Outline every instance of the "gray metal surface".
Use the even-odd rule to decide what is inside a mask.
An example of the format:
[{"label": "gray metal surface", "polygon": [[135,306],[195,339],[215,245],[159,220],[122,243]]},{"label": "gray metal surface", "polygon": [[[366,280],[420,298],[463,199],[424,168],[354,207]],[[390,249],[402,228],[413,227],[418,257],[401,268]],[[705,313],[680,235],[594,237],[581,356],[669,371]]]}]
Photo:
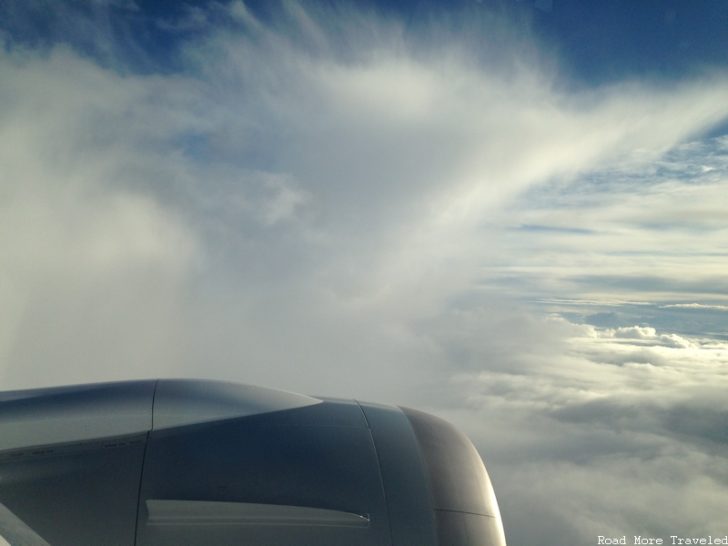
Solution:
[{"label": "gray metal surface", "polygon": [[[372,546],[390,544],[387,511],[375,449],[359,405],[350,401],[323,401],[306,407],[152,432],[149,439],[141,491],[137,541],[138,546],[202,546],[233,541],[240,544],[342,546]],[[152,510],[160,500],[187,501],[189,509],[208,510],[215,503],[227,503],[227,510],[245,510],[244,504],[285,506],[287,511],[298,510],[299,515],[314,515],[311,509],[357,515],[366,519],[368,525],[320,525],[320,514],[308,521],[302,516],[283,525],[254,524],[239,518],[215,523],[191,518],[163,526],[156,524]]]},{"label": "gray metal surface", "polygon": [[145,504],[148,513],[147,526],[194,526],[203,525],[218,526],[222,525],[265,526],[347,527],[362,528],[370,527],[370,519],[368,515],[356,514],[341,511],[301,506],[235,502],[202,501],[158,500],[148,499]]},{"label": "gray metal surface", "polygon": [[5,451],[57,444],[79,442],[111,437],[144,433],[151,428],[154,381],[129,382],[86,385],[17,391],[0,392],[0,455]]},{"label": "gray metal surface", "polygon": [[434,514],[432,510],[432,494],[426,476],[426,469],[417,439],[407,418],[399,408],[379,404],[359,403],[367,419],[376,448],[387,504],[393,545],[435,546],[437,542]]},{"label": "gray metal surface", "polygon": [[169,380],[158,380],[154,401],[154,430],[218,421],[298,408],[319,404],[321,400],[304,395],[252,386],[212,381]]},{"label": "gray metal surface", "polygon": [[454,546],[505,546],[506,542],[498,505],[490,479],[480,456],[466,435],[444,420],[417,410],[402,408],[410,422],[419,442],[432,493],[432,507],[435,514],[439,543]]},{"label": "gray metal surface", "polygon": [[208,381],[163,380],[92,385],[0,393],[0,536],[17,546],[506,546],[492,485],[479,455],[466,436],[442,420],[414,410],[345,400],[316,398],[255,387]]},{"label": "gray metal surface", "polygon": [[45,541],[38,534],[6,507],[0,503],[0,535],[6,542],[12,546],[51,546]]},{"label": "gray metal surface", "polygon": [[0,501],[40,536],[53,546],[132,546],[134,541],[139,483],[145,445],[145,435],[110,441],[88,442],[66,446],[62,449],[30,451],[0,461]]}]

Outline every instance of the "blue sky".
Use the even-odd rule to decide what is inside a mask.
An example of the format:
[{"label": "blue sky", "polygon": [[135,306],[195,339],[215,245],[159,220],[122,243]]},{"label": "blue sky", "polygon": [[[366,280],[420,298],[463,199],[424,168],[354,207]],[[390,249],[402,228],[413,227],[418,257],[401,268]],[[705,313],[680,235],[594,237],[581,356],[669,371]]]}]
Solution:
[{"label": "blue sky", "polygon": [[86,2],[0,2],[0,383],[7,388],[131,378],[179,376],[220,378],[316,394],[359,398],[421,407],[450,419],[470,434],[487,461],[501,504],[509,545],[595,545],[596,535],[724,535],[728,502],[728,454],[724,429],[728,380],[728,256],[728,70],[728,4],[721,2],[462,2],[458,3],[218,2],[195,3],[90,0]]}]

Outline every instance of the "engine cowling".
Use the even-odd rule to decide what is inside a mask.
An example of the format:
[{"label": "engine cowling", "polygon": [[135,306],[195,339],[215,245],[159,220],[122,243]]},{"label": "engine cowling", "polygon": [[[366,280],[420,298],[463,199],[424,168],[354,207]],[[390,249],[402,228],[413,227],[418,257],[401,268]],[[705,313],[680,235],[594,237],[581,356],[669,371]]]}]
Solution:
[{"label": "engine cowling", "polygon": [[505,539],[495,496],[483,462],[468,438],[444,420],[412,409],[346,400],[318,398],[238,384],[190,380],[158,380],[86,385],[0,393],[0,533],[10,544],[66,546],[209,546],[213,545],[300,546],[505,546]]}]

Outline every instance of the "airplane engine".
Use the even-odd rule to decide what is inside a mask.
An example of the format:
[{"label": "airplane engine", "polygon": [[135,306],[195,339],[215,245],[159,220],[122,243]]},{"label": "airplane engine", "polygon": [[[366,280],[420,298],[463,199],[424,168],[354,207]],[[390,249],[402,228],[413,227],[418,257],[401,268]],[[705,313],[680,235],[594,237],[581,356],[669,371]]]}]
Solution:
[{"label": "airplane engine", "polygon": [[482,460],[468,438],[442,419],[412,409],[347,400],[313,397],[238,384],[191,380],[154,380],[72,386],[0,393],[0,537],[13,546],[506,546],[495,496]]}]

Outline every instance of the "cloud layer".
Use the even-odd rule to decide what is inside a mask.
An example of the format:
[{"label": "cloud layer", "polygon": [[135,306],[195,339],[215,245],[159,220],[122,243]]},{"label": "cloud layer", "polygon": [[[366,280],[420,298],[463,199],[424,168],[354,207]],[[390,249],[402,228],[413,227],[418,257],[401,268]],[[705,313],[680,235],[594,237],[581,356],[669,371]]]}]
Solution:
[{"label": "cloud layer", "polygon": [[[175,38],[173,70],[155,71],[156,59],[88,24],[83,44],[63,37],[37,48],[8,37],[0,56],[0,309],[0,380],[5,388],[152,376],[207,376],[321,394],[417,405],[447,415],[468,429],[490,461],[512,544],[587,544],[598,534],[706,532],[721,522],[726,506],[725,439],[721,435],[727,347],[698,322],[691,331],[685,313],[723,313],[721,242],[725,233],[725,138],[699,138],[728,113],[728,78],[717,72],[670,84],[635,80],[575,91],[552,59],[508,21],[486,17],[413,25],[362,9],[285,4],[265,15],[236,2],[192,9],[154,24]],[[648,306],[660,317],[680,317],[681,328],[665,329],[628,311]],[[588,318],[608,308],[621,312],[610,325]]]},{"label": "cloud layer", "polygon": [[512,544],[594,544],[596,536],[642,535],[669,538],[670,534],[723,535],[728,483],[725,420],[728,409],[724,396],[728,383],[728,344],[708,339],[689,339],[639,327],[608,329],[571,325],[558,318],[555,325],[571,333],[562,352],[536,360],[526,372],[481,370],[452,378],[454,391],[465,394],[466,409],[451,410],[453,417],[469,425],[470,433],[481,441],[495,475]]}]

